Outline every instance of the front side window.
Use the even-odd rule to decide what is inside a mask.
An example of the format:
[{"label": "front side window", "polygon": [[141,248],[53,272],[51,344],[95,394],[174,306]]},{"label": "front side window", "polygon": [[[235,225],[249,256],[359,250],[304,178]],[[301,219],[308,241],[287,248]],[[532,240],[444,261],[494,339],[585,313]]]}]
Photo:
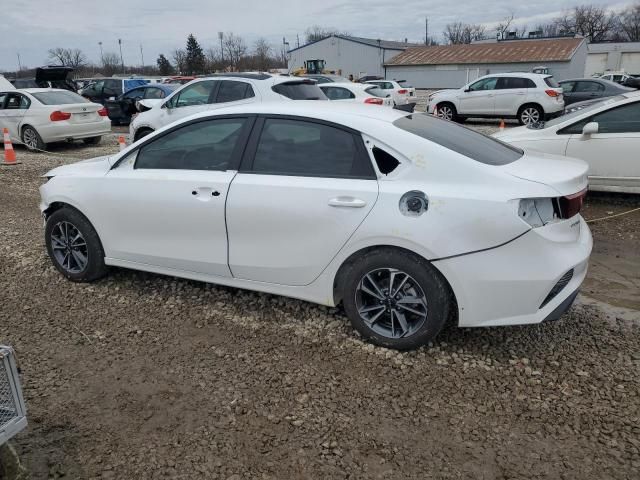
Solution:
[{"label": "front side window", "polygon": [[122,80],[105,80],[103,94],[111,96],[117,96],[123,93],[122,90]]},{"label": "front side window", "polygon": [[187,86],[175,95],[170,101],[171,108],[178,108],[213,103],[213,92],[217,82],[215,81],[203,81]]},{"label": "front side window", "polygon": [[235,148],[246,120],[241,117],[231,119],[219,119],[203,121],[186,125],[170,132],[142,146],[138,153],[135,165],[135,169],[162,169],[205,170],[222,171],[227,170],[233,157]]},{"label": "front side window", "polygon": [[599,126],[598,133],[619,133],[640,132],[640,101],[628,104],[594,115],[590,121],[597,122]]},{"label": "front side window", "polygon": [[323,124],[298,120],[280,119],[267,119],[264,124],[255,155],[252,169],[255,173],[298,176],[308,176],[338,178],[376,178],[369,158],[363,160],[353,134],[338,128]]},{"label": "front side window", "polygon": [[355,98],[355,96],[352,92],[345,88],[339,87],[326,87],[322,89],[326,96],[331,100],[346,100]]},{"label": "front side window", "polygon": [[495,90],[497,82],[497,77],[490,77],[478,81],[474,83],[469,87],[469,91],[478,91]]},{"label": "front side window", "polygon": [[164,98],[165,95],[163,90],[159,88],[146,88],[144,92],[144,98],[147,99],[160,99]]},{"label": "front side window", "polygon": [[139,89],[134,89],[130,91],[125,93],[122,98],[131,99],[135,99],[137,100],[143,98],[145,92],[144,89],[143,89],[137,88]]},{"label": "front side window", "polygon": [[590,93],[595,92],[595,93],[604,91],[604,86],[599,83],[595,82],[587,81],[576,82],[574,89],[574,92],[578,93]]},{"label": "front side window", "polygon": [[564,82],[560,84],[561,88],[562,88],[564,93],[569,93],[573,91],[575,83],[577,83],[573,81],[568,81],[570,82]]},{"label": "front side window", "polygon": [[254,97],[255,95],[250,84],[245,82],[224,80],[220,82],[220,87],[217,94],[216,103],[223,103],[237,101]]}]

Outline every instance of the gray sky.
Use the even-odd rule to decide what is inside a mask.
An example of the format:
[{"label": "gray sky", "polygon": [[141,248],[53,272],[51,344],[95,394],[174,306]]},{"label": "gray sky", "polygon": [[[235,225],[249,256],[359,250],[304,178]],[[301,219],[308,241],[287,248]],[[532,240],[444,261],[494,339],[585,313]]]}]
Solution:
[{"label": "gray sky", "polygon": [[[160,53],[170,54],[173,49],[184,46],[188,34],[193,33],[205,49],[218,44],[217,31],[231,32],[243,36],[250,47],[257,37],[264,36],[280,49],[283,35],[293,48],[298,33],[302,43],[306,27],[315,24],[335,28],[359,36],[392,40],[408,39],[417,42],[424,37],[424,17],[429,16],[429,34],[441,40],[444,27],[447,23],[458,21],[491,25],[513,12],[519,25],[526,24],[530,27],[558,16],[562,11],[576,4],[588,2],[557,0],[531,0],[527,2],[506,2],[495,0],[468,0],[464,3],[447,0],[403,0],[397,3],[386,0],[236,0],[112,0],[108,1],[46,0],[24,0],[11,3],[19,8],[6,5],[0,18],[0,70],[16,70],[19,51],[23,66],[34,67],[47,63],[47,49],[54,47],[80,48],[92,62],[98,62],[100,55],[98,42],[102,40],[104,52],[118,52],[117,38],[122,38],[125,64],[137,65],[141,64],[140,47],[142,43],[145,64],[153,64]],[[617,9],[631,2],[606,0],[593,3]]]}]

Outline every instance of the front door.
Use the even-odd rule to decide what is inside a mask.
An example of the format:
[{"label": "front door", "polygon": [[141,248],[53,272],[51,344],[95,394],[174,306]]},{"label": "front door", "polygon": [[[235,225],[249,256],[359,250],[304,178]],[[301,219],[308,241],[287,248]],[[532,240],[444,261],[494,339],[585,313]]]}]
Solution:
[{"label": "front door", "polygon": [[477,81],[472,84],[460,94],[459,101],[459,114],[464,115],[476,114],[479,115],[493,115],[495,110],[495,91],[497,83],[497,77],[488,77]]},{"label": "front door", "polygon": [[227,261],[227,237],[225,223],[225,204],[229,185],[234,176],[251,119],[232,117],[195,121],[178,127],[152,139],[130,154],[108,173],[100,185],[102,211],[92,217],[100,220],[96,228],[100,233],[108,258],[169,269],[221,276],[230,276]]},{"label": "front door", "polygon": [[328,123],[309,120],[299,117],[270,117],[258,120],[253,139],[257,141],[245,156],[241,170],[232,182],[227,203],[227,224],[229,239],[229,265],[233,276],[237,278],[293,286],[308,285],[318,277],[357,229],[375,204],[378,194],[378,184],[372,165],[359,134]]},{"label": "front door", "polygon": [[22,120],[30,105],[31,102],[24,94],[8,92],[9,93],[0,93],[0,135],[5,127],[8,129],[10,137],[13,142],[20,142],[20,127]]}]

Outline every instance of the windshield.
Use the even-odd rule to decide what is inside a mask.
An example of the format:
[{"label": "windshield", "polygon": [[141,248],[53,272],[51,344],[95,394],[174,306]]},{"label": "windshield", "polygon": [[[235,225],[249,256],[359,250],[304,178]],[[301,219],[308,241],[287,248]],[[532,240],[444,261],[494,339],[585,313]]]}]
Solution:
[{"label": "windshield", "polygon": [[281,83],[272,87],[272,90],[279,94],[284,96],[293,100],[329,100],[315,82],[288,82],[286,83]]},{"label": "windshield", "polygon": [[541,122],[537,125],[530,125],[529,128],[539,129],[542,128],[548,128],[578,117],[587,112],[594,110],[603,106],[615,103],[626,98],[626,97],[619,95],[618,96],[610,97],[593,103],[573,112],[559,116],[546,122]]},{"label": "windshield", "polygon": [[75,93],[68,91],[51,91],[49,92],[41,92],[32,94],[39,102],[45,105],[62,105],[67,104],[90,103],[87,99]]},{"label": "windshield", "polygon": [[524,152],[520,149],[457,124],[426,114],[412,114],[392,122],[397,127],[431,141],[481,163],[489,165],[504,165],[514,162],[523,156]]},{"label": "windshield", "polygon": [[405,80],[401,80],[397,82],[399,85],[405,88],[413,88],[411,84],[410,84]]}]

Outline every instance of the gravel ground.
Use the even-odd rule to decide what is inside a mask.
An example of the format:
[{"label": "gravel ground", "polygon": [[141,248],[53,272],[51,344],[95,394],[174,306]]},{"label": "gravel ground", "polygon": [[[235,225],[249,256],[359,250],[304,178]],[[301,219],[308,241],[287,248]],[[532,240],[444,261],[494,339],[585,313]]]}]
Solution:
[{"label": "gravel ground", "polygon": [[[486,329],[447,329],[432,347],[404,354],[365,344],[353,333],[341,311],[294,300],[115,268],[107,278],[89,285],[72,284],[61,277],[47,259],[42,238],[42,222],[37,211],[39,176],[56,165],[117,150],[115,136],[97,147],[58,146],[54,155],[31,154],[18,147],[19,166],[0,170],[0,341],[14,345],[19,353],[30,424],[13,442],[33,478],[192,479],[379,478],[436,479],[637,479],[640,468],[640,322],[634,309],[638,289],[618,295],[611,286],[604,305],[594,293],[608,278],[612,284],[620,271],[631,285],[640,285],[638,264],[625,261],[637,253],[640,213],[592,224],[597,246],[593,258],[604,263],[598,278],[588,277],[586,297],[558,322],[535,326]],[[591,196],[584,213],[589,219],[628,209],[640,203],[636,197]]]}]

